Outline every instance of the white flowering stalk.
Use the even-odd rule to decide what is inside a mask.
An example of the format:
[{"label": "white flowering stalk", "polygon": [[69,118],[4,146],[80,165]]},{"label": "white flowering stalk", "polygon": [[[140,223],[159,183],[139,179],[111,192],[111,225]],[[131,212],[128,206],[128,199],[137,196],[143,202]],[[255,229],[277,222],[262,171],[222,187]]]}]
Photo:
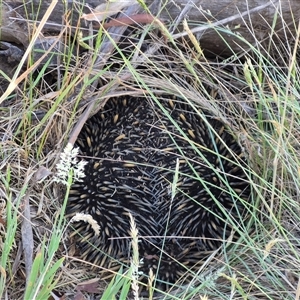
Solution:
[{"label": "white flowering stalk", "polygon": [[82,161],[78,162],[77,155],[78,157],[79,148],[73,148],[73,145],[69,142],[65,148],[63,153],[61,153],[59,162],[56,166],[57,170],[57,173],[54,179],[57,182],[64,183],[62,184],[69,185],[68,180],[70,172],[71,170],[72,172],[72,182],[79,181],[81,181],[81,178],[85,177],[84,170],[84,168],[87,163],[86,161]]}]

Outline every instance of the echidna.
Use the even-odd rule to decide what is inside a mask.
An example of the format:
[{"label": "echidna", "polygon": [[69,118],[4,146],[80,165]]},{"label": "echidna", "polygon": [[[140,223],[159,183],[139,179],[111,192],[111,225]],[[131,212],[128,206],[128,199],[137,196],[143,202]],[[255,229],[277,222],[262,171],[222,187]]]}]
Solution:
[{"label": "echidna", "polygon": [[[84,159],[88,161],[85,170],[85,179],[72,185],[68,205],[68,214],[72,215],[79,212],[89,214],[100,224],[100,235],[96,237],[91,226],[83,222],[73,224],[82,236],[77,239],[83,258],[101,266],[105,266],[114,261],[128,262],[131,256],[130,238],[123,238],[130,236],[129,213],[134,217],[140,237],[139,250],[141,261],[140,269],[146,276],[151,267],[158,280],[173,283],[181,275],[200,261],[205,252],[216,249],[230,235],[234,221],[238,224],[242,220],[244,206],[240,200],[247,201],[249,194],[249,185],[246,174],[241,166],[243,162],[241,147],[221,122],[203,112],[197,111],[179,99],[163,98],[158,105],[145,98],[119,97],[108,101],[102,110],[87,121],[78,138],[77,144]],[[176,185],[176,194],[171,192]]]}]

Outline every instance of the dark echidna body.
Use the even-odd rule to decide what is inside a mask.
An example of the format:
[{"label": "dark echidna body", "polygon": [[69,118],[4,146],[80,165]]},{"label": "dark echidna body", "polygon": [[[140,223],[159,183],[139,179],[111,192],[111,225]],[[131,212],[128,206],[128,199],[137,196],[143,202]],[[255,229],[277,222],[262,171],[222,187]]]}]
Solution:
[{"label": "dark echidna body", "polygon": [[[182,100],[177,99],[170,100],[166,97],[160,101],[161,105],[154,104],[147,98],[120,97],[108,101],[103,109],[87,121],[78,138],[77,143],[84,158],[88,163],[85,169],[86,176],[82,182],[75,183],[72,187],[68,204],[68,214],[72,215],[79,212],[92,215],[100,226],[100,235],[96,237],[92,228],[84,222],[74,223],[75,228],[81,233],[82,237],[78,239],[83,258],[105,267],[113,265],[115,261],[129,262],[131,255],[130,238],[123,238],[130,236],[129,213],[134,217],[140,237],[139,250],[141,262],[140,271],[147,275],[151,267],[159,280],[173,283],[186,271],[199,262],[206,251],[215,249],[230,235],[231,227],[227,219],[229,215],[239,222],[243,216],[243,206],[238,198],[247,200],[249,189],[245,173],[237,164],[242,161],[241,148],[231,135],[227,132],[222,123],[209,116],[202,117]],[[172,200],[172,184],[175,174],[177,159],[179,163],[177,168],[176,195]],[[228,185],[236,194],[229,190]]]}]

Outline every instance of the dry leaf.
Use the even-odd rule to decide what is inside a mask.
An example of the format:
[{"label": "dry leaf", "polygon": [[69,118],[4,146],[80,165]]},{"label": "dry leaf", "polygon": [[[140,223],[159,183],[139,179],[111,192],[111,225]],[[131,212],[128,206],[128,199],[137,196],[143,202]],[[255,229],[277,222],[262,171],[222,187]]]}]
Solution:
[{"label": "dry leaf", "polygon": [[101,4],[94,9],[92,9],[90,14],[84,14],[83,13],[82,18],[88,21],[96,21],[100,22],[107,18],[108,17],[118,13],[119,12],[123,9],[131,5],[137,4],[137,0],[116,0],[114,1],[110,1],[106,3]]},{"label": "dry leaf", "polygon": [[76,290],[79,291],[84,291],[90,293],[100,293],[99,286],[99,278],[95,278],[87,281],[85,281],[77,285]]}]

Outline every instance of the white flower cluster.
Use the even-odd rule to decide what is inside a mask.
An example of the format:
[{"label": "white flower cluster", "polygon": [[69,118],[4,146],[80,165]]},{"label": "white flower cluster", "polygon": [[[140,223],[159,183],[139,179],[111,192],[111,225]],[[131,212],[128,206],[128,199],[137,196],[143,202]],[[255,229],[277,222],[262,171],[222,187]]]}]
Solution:
[{"label": "white flower cluster", "polygon": [[73,148],[73,145],[70,143],[68,143],[64,150],[64,151],[60,156],[60,160],[58,164],[56,165],[57,171],[56,175],[54,179],[56,182],[60,182],[66,185],[68,185],[68,181],[70,170],[73,174],[73,178],[72,182],[79,181],[81,181],[81,178],[85,177],[84,170],[84,168],[87,163],[86,161],[82,161],[78,162],[77,155],[78,157],[79,148]]}]

